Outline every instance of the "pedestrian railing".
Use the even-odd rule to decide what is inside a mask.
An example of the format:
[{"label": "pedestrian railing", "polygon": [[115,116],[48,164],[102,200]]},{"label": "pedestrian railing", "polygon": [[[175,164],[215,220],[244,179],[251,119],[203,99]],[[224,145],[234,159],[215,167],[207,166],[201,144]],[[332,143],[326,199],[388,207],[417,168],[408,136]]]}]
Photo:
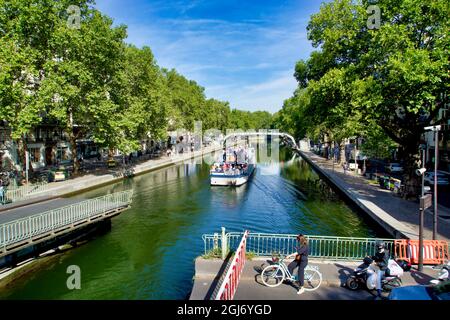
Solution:
[{"label": "pedestrian railing", "polygon": [[7,187],[6,190],[4,202],[13,202],[24,199],[34,196],[38,193],[45,191],[48,189],[48,183],[42,182],[34,184],[27,184],[22,186],[14,187]]},{"label": "pedestrian railing", "polygon": [[[334,260],[362,260],[366,255],[375,255],[376,245],[376,241],[383,241],[386,247],[393,256],[394,252],[394,239],[341,237],[305,235],[308,241],[310,251],[309,256],[313,258],[318,258]],[[298,246],[297,235],[291,234],[278,234],[250,233],[247,240],[246,247],[247,252],[257,256],[286,255],[290,254],[296,251],[295,247]],[[217,251],[220,242],[222,248],[223,239],[218,233],[211,235],[203,235],[205,255],[209,253]],[[226,233],[226,250],[233,251],[237,248],[243,233],[234,232]]]},{"label": "pedestrian railing", "polygon": [[218,291],[215,296],[215,300],[233,300],[233,299],[238,287],[240,278],[244,268],[246,259],[246,247],[247,239],[249,232],[245,231],[241,237],[241,240],[233,257],[231,260],[231,263],[224,278],[223,278]]},{"label": "pedestrian railing", "polygon": [[132,200],[133,190],[130,190],[111,194],[100,197],[84,201],[17,220],[0,225],[0,251],[6,251],[7,247],[38,237],[42,236],[51,232],[56,232],[64,228],[74,226],[96,218],[115,210],[129,206]]}]

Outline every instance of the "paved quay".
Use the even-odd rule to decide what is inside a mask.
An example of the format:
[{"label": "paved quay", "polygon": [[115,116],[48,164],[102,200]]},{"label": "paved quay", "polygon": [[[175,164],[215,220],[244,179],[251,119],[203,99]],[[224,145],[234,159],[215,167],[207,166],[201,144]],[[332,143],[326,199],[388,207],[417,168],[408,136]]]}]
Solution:
[{"label": "paved quay", "polygon": [[[266,287],[262,282],[260,277],[260,273],[263,268],[271,263],[270,257],[259,257],[251,260],[247,260],[239,284],[234,300],[374,300],[376,292],[361,289],[356,291],[352,291],[343,286],[348,275],[363,262],[333,261],[310,259],[309,264],[311,265],[318,266],[323,278],[320,288],[312,292],[306,292],[301,295],[296,295],[297,289],[293,285],[283,284],[275,288]],[[217,275],[222,273],[223,265],[223,261],[218,259],[210,259],[196,258],[196,272],[194,286],[189,300],[201,300],[210,299],[213,292],[217,285]],[[437,278],[439,270],[434,269],[430,266],[424,266],[423,272],[419,272],[414,268],[409,272],[405,272],[402,278],[403,286],[414,285],[428,285],[430,280]],[[382,294],[386,297],[387,293]]]},{"label": "paved quay", "polygon": [[[378,186],[370,184],[368,179],[350,172],[345,173],[342,167],[337,164],[333,164],[333,160],[328,160],[311,152],[304,151],[300,151],[302,157],[333,184],[337,187],[353,202],[365,212],[395,238],[403,238],[418,239],[419,235],[419,205],[417,202],[406,200],[394,195],[391,191],[382,189]],[[450,209],[438,205],[438,229],[437,240],[443,240],[450,241]],[[433,207],[425,211],[424,220],[424,239],[432,239],[433,225]]]},{"label": "paved quay", "polygon": [[[13,209],[47,201],[57,199],[56,201],[65,202],[58,198],[70,196],[76,193],[109,184],[118,182],[124,178],[124,168],[120,167],[99,172],[95,171],[78,177],[59,182],[50,182],[43,191],[37,192],[32,194],[26,199],[15,202],[5,205],[0,205],[0,215],[5,212],[10,211]],[[169,156],[164,155],[157,159],[148,160],[141,163],[126,167],[126,172],[130,173],[135,176],[160,169],[185,161],[189,161],[190,159],[200,157],[222,149],[222,146],[210,146],[197,151]]]}]

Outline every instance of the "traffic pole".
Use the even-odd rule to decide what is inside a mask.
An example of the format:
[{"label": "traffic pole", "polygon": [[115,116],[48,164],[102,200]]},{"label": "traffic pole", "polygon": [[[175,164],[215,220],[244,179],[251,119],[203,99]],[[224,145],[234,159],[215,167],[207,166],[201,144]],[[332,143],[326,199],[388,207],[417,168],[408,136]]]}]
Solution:
[{"label": "traffic pole", "polygon": [[438,146],[439,148],[438,135],[439,131],[435,130],[435,162],[434,187],[434,207],[433,228],[433,240],[437,240],[437,224],[438,210],[437,205],[438,207],[437,196],[438,191],[437,184],[437,180],[438,160]]},{"label": "traffic pole", "polygon": [[424,209],[422,205],[421,204],[420,211],[419,231],[419,247],[418,266],[418,271],[422,271],[423,269],[423,235],[424,215]]}]

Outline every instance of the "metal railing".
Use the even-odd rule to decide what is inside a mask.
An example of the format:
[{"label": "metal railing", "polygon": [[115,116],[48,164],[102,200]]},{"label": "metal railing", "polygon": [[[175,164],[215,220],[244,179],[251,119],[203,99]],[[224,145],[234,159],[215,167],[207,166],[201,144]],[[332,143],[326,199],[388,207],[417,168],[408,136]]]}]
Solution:
[{"label": "metal railing", "polygon": [[133,190],[129,190],[121,192],[110,194],[100,197],[84,201],[17,220],[0,225],[0,249],[6,250],[6,247],[24,241],[32,239],[37,236],[44,235],[50,232],[54,232],[68,226],[73,226],[83,222],[102,215],[113,210],[128,206],[132,201]]},{"label": "metal railing", "polygon": [[[308,240],[309,248],[311,258],[318,258],[334,260],[362,260],[366,255],[375,255],[375,245],[377,241],[383,241],[392,256],[394,253],[394,239],[372,238],[339,237],[325,236],[305,235]],[[297,235],[291,234],[277,234],[249,233],[247,241],[247,252],[251,253],[257,256],[270,256],[274,254],[287,255],[296,251],[295,247],[299,245],[296,239]],[[222,237],[217,234],[213,235],[203,235],[205,255],[218,249],[219,241],[222,245]],[[226,233],[226,238],[227,250],[235,251],[242,237],[243,233],[234,232]]]},{"label": "metal railing", "polygon": [[240,278],[244,268],[246,259],[246,247],[247,239],[249,232],[245,231],[242,236],[241,240],[233,257],[231,263],[225,276],[222,280],[222,282],[216,295],[215,300],[233,300],[233,299],[238,287]]},{"label": "metal railing", "polygon": [[48,186],[48,183],[42,182],[34,184],[29,184],[17,187],[10,187],[6,188],[5,200],[14,202],[19,200],[28,198],[35,195],[36,194],[47,190]]}]

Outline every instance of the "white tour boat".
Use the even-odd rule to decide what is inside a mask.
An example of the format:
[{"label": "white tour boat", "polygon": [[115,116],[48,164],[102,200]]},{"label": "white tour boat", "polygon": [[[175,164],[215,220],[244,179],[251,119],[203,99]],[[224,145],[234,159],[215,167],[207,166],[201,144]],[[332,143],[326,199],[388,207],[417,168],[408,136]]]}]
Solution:
[{"label": "white tour boat", "polygon": [[255,169],[256,165],[256,154],[254,148],[237,148],[235,149],[228,149],[224,154],[221,162],[213,165],[210,171],[210,177],[211,185],[216,186],[241,186],[247,182]]}]

